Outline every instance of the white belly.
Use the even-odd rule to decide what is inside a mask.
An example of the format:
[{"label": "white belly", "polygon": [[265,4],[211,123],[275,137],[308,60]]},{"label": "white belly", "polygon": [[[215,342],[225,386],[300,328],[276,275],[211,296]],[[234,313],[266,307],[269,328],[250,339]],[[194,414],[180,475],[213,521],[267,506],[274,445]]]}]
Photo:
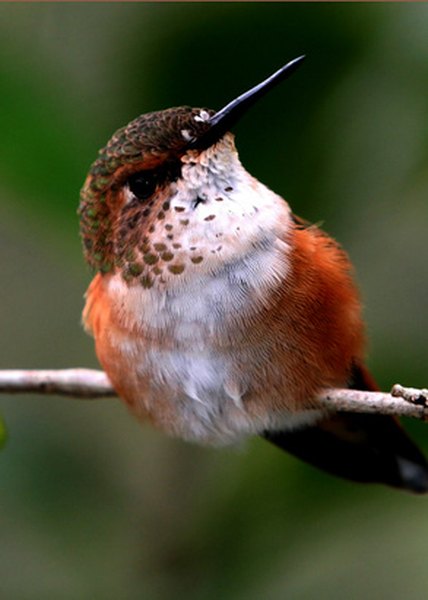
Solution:
[{"label": "white belly", "polygon": [[251,372],[245,373],[238,378],[235,367],[238,356],[225,354],[221,355],[209,348],[209,343],[203,351],[200,347],[197,351],[159,351],[151,350],[146,357],[146,365],[152,374],[152,379],[150,389],[143,400],[145,407],[150,412],[156,412],[156,404],[162,397],[162,403],[169,397],[171,403],[170,407],[175,416],[172,423],[169,418],[167,428],[174,434],[189,440],[213,444],[223,444],[234,443],[249,435],[261,433],[265,430],[278,430],[295,427],[312,422],[321,416],[319,411],[307,411],[299,413],[284,412],[280,414],[266,411],[261,411],[256,414],[248,409],[246,402],[246,395],[251,393]]},{"label": "white belly", "polygon": [[[288,265],[284,258],[284,242],[274,239],[270,252],[266,248],[254,249],[253,253],[231,266],[227,265],[215,274],[193,279],[173,292],[163,293],[159,290],[125,289],[120,277],[114,277],[110,280],[108,293],[117,310],[126,329],[140,328],[144,335],[131,341],[127,335],[115,339],[114,344],[122,359],[136,369],[133,405],[137,413],[149,413],[158,426],[183,438],[208,443],[221,444],[234,442],[248,435],[259,433],[266,429],[275,430],[294,427],[312,421],[319,416],[319,411],[307,411],[299,413],[281,412],[258,408],[254,401],[253,378],[263,373],[262,357],[270,354],[263,350],[264,339],[250,347],[245,343],[246,332],[251,326],[251,321],[275,288],[287,272]],[[287,383],[282,372],[275,374],[275,389],[287,392]],[[233,344],[234,332],[241,338],[239,344]],[[138,389],[138,381],[145,381],[144,391]]]}]

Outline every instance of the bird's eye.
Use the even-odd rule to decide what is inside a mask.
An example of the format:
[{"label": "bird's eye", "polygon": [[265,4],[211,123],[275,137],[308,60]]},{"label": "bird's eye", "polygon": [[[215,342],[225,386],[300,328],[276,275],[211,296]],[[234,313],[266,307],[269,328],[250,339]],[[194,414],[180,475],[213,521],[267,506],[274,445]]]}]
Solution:
[{"label": "bird's eye", "polygon": [[129,188],[132,194],[137,198],[141,200],[147,199],[152,196],[156,189],[157,183],[157,178],[154,171],[141,171],[129,177],[128,182]]}]

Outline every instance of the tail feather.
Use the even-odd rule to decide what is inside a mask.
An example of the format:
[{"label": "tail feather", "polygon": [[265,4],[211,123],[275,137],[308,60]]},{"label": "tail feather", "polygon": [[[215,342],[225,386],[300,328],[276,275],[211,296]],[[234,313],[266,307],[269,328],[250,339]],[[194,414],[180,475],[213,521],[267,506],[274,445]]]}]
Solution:
[{"label": "tail feather", "polygon": [[[308,427],[299,430],[278,432],[265,432],[263,436],[272,443],[310,464],[337,476],[359,482],[381,483],[417,493],[428,493],[428,464],[424,456],[403,430],[397,420],[392,417],[380,415],[337,412]],[[356,366],[353,371],[352,378],[349,387],[355,389],[378,390],[376,383],[365,368]]]}]

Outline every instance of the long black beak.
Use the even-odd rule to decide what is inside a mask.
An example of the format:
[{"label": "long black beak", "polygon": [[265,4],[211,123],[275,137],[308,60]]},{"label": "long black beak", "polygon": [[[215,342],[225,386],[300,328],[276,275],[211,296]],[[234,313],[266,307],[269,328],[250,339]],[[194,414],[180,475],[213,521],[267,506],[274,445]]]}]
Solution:
[{"label": "long black beak", "polygon": [[278,84],[292,75],[306,57],[302,55],[289,62],[266,79],[249,90],[239,96],[213,115],[208,121],[209,129],[190,145],[193,147],[202,148],[208,148],[219,139],[236,124],[252,105],[256,103],[259,99]]}]

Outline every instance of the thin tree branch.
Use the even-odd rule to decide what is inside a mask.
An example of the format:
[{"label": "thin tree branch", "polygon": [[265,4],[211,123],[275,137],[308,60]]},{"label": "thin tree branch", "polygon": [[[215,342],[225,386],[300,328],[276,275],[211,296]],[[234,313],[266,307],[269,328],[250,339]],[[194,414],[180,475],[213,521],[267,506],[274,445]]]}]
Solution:
[{"label": "thin tree branch", "polygon": [[328,409],[338,410],[347,412],[366,413],[374,413],[379,414],[410,417],[424,420],[428,420],[428,390],[424,389],[406,388],[396,383],[392,388],[390,393],[382,392],[374,392],[344,389],[330,389],[325,391],[319,398],[324,407]]},{"label": "thin tree branch", "polygon": [[[33,393],[62,395],[80,399],[92,399],[117,396],[104,372],[91,369],[76,368],[61,370],[0,370],[0,393]],[[329,389],[319,395],[319,401],[326,409],[360,413],[373,413],[409,417],[428,420],[428,389],[406,388],[396,383],[390,393],[361,391],[345,389]]]},{"label": "thin tree branch", "polygon": [[31,393],[63,395],[81,399],[90,399],[117,396],[104,372],[91,369],[75,368],[60,370],[0,370],[0,393]]}]

